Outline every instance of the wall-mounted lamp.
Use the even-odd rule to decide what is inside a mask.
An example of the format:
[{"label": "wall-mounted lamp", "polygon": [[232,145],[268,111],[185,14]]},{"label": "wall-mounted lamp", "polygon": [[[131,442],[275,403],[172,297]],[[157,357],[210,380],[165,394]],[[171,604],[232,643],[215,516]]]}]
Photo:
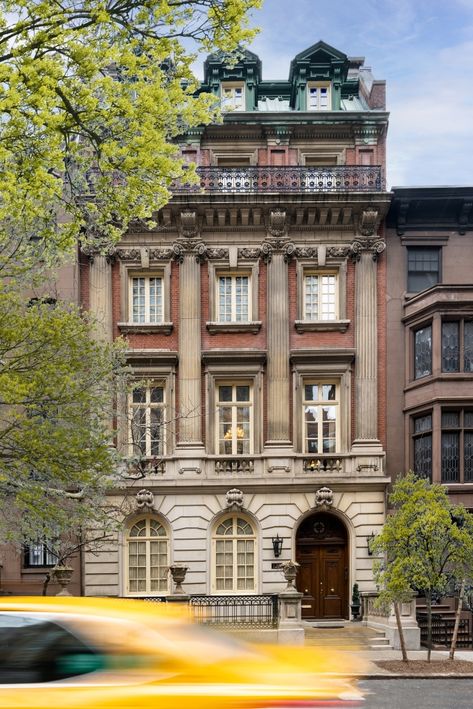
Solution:
[{"label": "wall-mounted lamp", "polygon": [[375,539],[375,535],[374,532],[371,532],[371,534],[367,536],[367,543],[368,555],[371,556],[373,555],[372,545]]},{"label": "wall-mounted lamp", "polygon": [[275,558],[280,557],[282,549],[283,543],[283,539],[279,537],[278,533],[275,538],[274,536],[271,541],[272,541],[274,556],[277,557]]}]

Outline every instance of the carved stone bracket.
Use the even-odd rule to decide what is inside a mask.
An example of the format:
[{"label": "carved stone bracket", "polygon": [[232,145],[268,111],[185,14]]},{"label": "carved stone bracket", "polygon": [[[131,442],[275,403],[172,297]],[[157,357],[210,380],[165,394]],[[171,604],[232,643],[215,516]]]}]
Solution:
[{"label": "carved stone bracket", "polygon": [[226,492],[226,508],[233,511],[238,511],[243,508],[243,504],[244,496],[242,491],[236,488],[232,488]]},{"label": "carved stone bracket", "polygon": [[282,210],[274,210],[269,212],[268,221],[267,226],[269,234],[276,238],[281,238],[286,235],[287,231],[286,222],[286,212]]},{"label": "carved stone bracket", "polygon": [[361,235],[366,236],[376,236],[378,228],[380,219],[378,210],[374,209],[367,209],[363,210],[359,219],[359,223],[358,228]]},{"label": "carved stone bracket", "polygon": [[136,505],[139,510],[148,509],[153,508],[154,504],[154,496],[152,492],[146,489],[141,489],[143,490],[138,491],[136,495]]},{"label": "carved stone bracket", "polygon": [[315,507],[333,507],[333,491],[327,487],[323,487],[318,489],[315,493]]},{"label": "carved stone bracket", "polygon": [[349,246],[349,255],[353,261],[359,261],[361,256],[362,251],[367,251],[371,252],[373,260],[376,261],[381,253],[385,250],[386,244],[384,240],[380,239],[357,239]]},{"label": "carved stone bracket", "polygon": [[198,217],[196,211],[182,211],[180,214],[180,231],[183,238],[196,238],[199,234],[200,228]]}]

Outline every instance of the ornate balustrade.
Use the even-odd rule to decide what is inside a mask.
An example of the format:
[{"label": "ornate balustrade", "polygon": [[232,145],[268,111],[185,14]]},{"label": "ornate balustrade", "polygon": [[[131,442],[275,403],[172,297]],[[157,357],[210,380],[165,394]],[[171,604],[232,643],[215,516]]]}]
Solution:
[{"label": "ornate balustrade", "polygon": [[218,474],[252,474],[254,471],[254,462],[252,458],[245,458],[228,457],[224,458],[219,458],[215,460],[215,472]]},{"label": "ornate balustrade", "polygon": [[377,192],[385,189],[381,166],[356,166],[310,167],[301,166],[287,167],[277,167],[249,166],[242,168],[203,167],[196,168],[201,183],[191,184],[176,181],[171,188],[174,193],[192,192],[223,193],[260,193],[283,192],[310,193],[322,192],[357,191]]},{"label": "ornate balustrade", "polygon": [[311,457],[307,457],[303,459],[303,471],[309,473],[321,473],[332,472],[337,473],[342,471],[343,467],[343,460],[339,457],[316,455]]}]

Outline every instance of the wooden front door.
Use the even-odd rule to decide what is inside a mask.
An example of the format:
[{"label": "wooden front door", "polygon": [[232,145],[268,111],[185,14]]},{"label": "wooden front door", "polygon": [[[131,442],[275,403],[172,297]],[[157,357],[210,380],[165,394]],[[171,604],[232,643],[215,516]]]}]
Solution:
[{"label": "wooden front door", "polygon": [[326,619],[349,618],[348,609],[348,576],[346,531],[340,520],[332,515],[321,513],[304,521],[297,534],[297,560],[300,565],[297,581],[298,590],[303,593],[302,604],[302,617]]}]

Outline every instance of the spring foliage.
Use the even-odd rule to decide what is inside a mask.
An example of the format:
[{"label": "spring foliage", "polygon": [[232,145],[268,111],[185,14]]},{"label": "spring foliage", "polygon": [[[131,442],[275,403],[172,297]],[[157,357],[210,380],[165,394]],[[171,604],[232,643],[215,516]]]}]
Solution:
[{"label": "spring foliage", "polygon": [[50,295],[44,282],[47,271],[89,238],[105,246],[118,238],[132,219],[151,219],[168,200],[170,183],[183,173],[174,138],[192,127],[216,119],[215,97],[195,93],[197,85],[191,69],[195,50],[231,52],[254,36],[247,13],[260,5],[261,0],[16,0],[0,0],[0,355],[0,538],[12,540],[51,538],[68,530],[103,523],[103,491],[115,482],[110,409],[123,363],[122,345],[108,346],[91,337],[93,323],[74,306],[31,298],[33,292]]}]

